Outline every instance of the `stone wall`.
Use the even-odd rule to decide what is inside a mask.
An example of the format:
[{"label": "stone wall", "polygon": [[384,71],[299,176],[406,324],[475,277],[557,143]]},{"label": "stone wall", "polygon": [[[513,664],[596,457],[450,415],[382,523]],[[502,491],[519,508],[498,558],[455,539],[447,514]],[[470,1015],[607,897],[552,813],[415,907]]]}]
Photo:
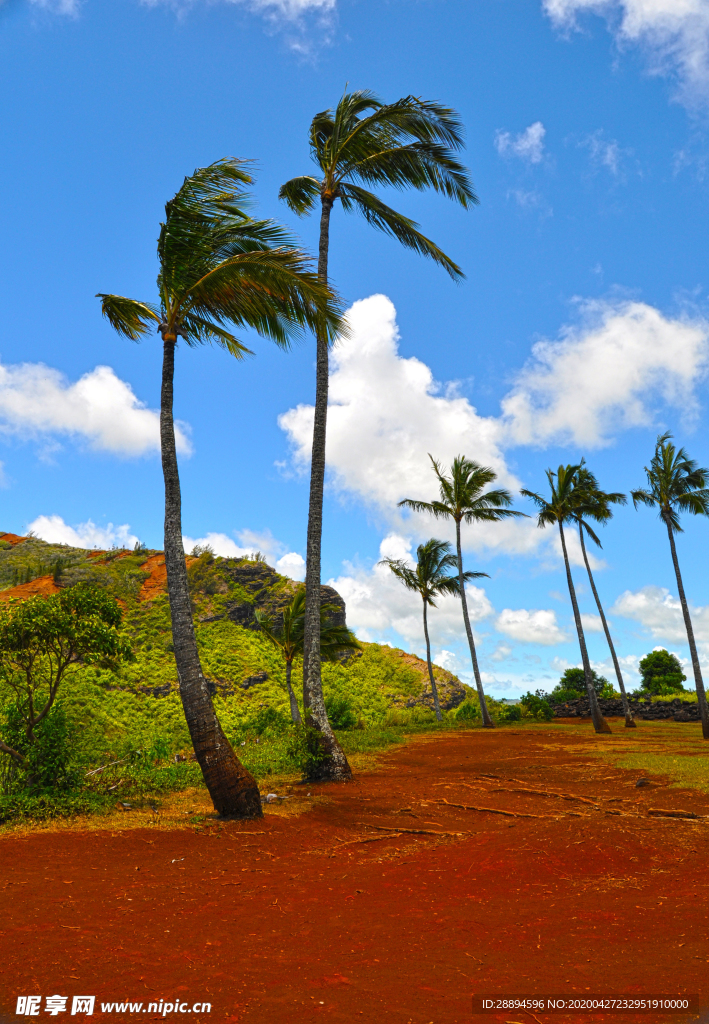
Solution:
[{"label": "stone wall", "polygon": [[[686,702],[678,699],[655,702],[648,700],[629,699],[630,708],[634,718],[642,720],[671,720],[683,722],[699,721],[699,713],[698,704]],[[573,717],[591,717],[588,698],[580,698],[561,704],[551,703],[555,716],[564,718]],[[624,717],[623,705],[620,699],[601,699],[598,703],[604,717]]]}]

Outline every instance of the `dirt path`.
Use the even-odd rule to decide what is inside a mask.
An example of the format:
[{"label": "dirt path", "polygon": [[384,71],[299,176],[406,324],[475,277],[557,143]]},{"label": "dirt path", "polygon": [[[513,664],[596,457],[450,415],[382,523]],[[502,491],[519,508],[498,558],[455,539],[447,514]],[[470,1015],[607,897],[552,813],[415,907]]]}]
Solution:
[{"label": "dirt path", "polygon": [[[709,822],[647,816],[648,808],[681,809],[709,815],[709,795],[692,790],[634,786],[642,772],[615,769],[593,756],[593,736],[556,723],[531,730],[475,731],[423,738],[382,756],[379,768],[348,784],[312,789],[314,800],[292,801],[257,823],[220,823],[184,830],[46,831],[0,838],[0,1008],[13,1016],[18,994],[69,995],[96,994],[95,1018],[136,1021],[164,1016],[147,1011],[148,1002],[212,1003],[212,1013],[193,1012],[190,1021],[295,1024],[313,1021],[442,1024],[482,1021],[529,1024],[535,1017],[518,1010],[470,1016],[472,993],[677,995],[698,992],[709,1005],[709,909],[705,882]],[[581,1020],[643,1022],[696,1020],[696,1015],[535,1013],[540,1024]],[[123,1011],[100,1014],[100,1002],[144,1002],[139,1015]]]}]

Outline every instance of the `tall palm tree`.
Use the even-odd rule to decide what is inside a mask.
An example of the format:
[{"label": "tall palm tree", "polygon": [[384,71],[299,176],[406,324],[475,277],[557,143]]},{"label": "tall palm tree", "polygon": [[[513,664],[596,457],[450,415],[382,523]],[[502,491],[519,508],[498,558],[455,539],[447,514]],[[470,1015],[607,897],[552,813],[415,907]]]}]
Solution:
[{"label": "tall palm tree", "polygon": [[598,594],[587,553],[585,541],[585,533],[600,548],[601,542],[585,518],[590,518],[605,525],[613,516],[611,504],[627,504],[626,496],[620,492],[604,492],[599,488],[597,479],[587,468],[582,460],[577,476],[577,487],[579,494],[573,516],[578,525],[581,548],[590,583],[612,659],[622,699],[626,728],[636,728],[636,724],[632,716],[621,670],[605,614]]},{"label": "tall palm tree", "polygon": [[679,566],[674,535],[682,531],[679,516],[684,512],[696,515],[709,515],[709,491],[708,484],[709,470],[698,467],[696,461],[691,459],[684,448],[677,449],[671,442],[672,434],[667,432],[657,438],[655,452],[649,467],[645,468],[649,488],[631,491],[634,507],[640,504],[658,508],[659,517],[666,526],[690,651],[704,739],[709,739],[709,717],[705,692],[691,619]]},{"label": "tall palm tree", "polygon": [[249,197],[244,189],[253,180],[242,162],[227,158],[195,172],[168,203],[158,242],[159,273],[157,303],[143,302],[117,295],[101,294],[102,311],[117,332],[136,341],[156,327],[163,340],[160,435],[165,492],[165,555],[175,657],[184,711],[196,756],[215,807],[221,814],[249,817],[262,815],[257,782],[239,762],[218,721],[207,690],[196,645],[182,539],[181,498],[173,418],[173,385],[175,352],[178,336],[188,345],[217,344],[239,360],[248,350],[224,325],[253,329],[285,348],[292,338],[308,328],[332,338],[341,327],[341,314],[326,288],[308,269],[308,259],[282,228],[272,221],[250,219],[246,212]]},{"label": "tall palm tree", "polygon": [[[315,115],[310,128],[310,150],[318,172],[294,178],[283,185],[279,195],[297,215],[310,214],[320,205],[318,277],[324,285],[328,282],[329,233],[331,212],[338,199],[346,212],[359,212],[370,225],[390,235],[409,248],[433,260],[457,280],[463,276],[459,267],[436,245],[418,230],[418,224],[389,207],[362,185],[436,190],[466,208],[478,202],[467,171],[454,155],[463,145],[463,128],[456,112],[442,105],[408,96],[386,105],[370,91],[362,90],[343,94],[335,110],[329,109]],[[327,720],[322,690],[319,648],[322,519],[328,394],[328,346],[325,332],[317,333],[316,384],[306,559],[306,603],[304,669],[304,704],[315,727],[319,730],[326,759],[322,763],[322,774],[335,778],[348,776],[349,766]]]},{"label": "tall palm tree", "polygon": [[433,538],[417,547],[417,564],[413,569],[402,559],[396,560],[388,558],[383,559],[379,564],[386,564],[406,588],[420,594],[423,604],[423,624],[427,655],[427,666],[437,720],[441,722],[442,718],[437,687],[433,672],[427,614],[428,607],[436,607],[434,598],[440,595],[451,594],[461,596],[465,583],[488,574],[470,571],[456,575],[448,575],[446,571],[454,567],[460,569],[457,557],[450,553],[450,543]]},{"label": "tall palm tree", "polygon": [[597,733],[607,733],[612,732],[601,712],[593,682],[592,672],[589,659],[569,561],[564,530],[564,522],[573,521],[577,503],[580,498],[577,482],[580,465],[560,465],[555,473],[549,468],[546,472],[551,494],[550,501],[536,493],[522,488],[521,493],[532,500],[539,510],[536,522],[540,528],[557,523],[559,530],[568,586],[580,648],[586,686],[594,728]]},{"label": "tall palm tree", "polygon": [[[277,627],[269,616],[257,609],[254,614],[258,625],[270,643],[282,653],[286,667],[286,686],[289,698],[292,721],[298,725],[302,724],[302,719],[291,681],[292,666],[295,658],[302,656],[304,641],[305,587],[298,587],[290,603],[282,611],[282,626]],[[321,609],[321,661],[336,661],[346,651],[361,650],[361,645],[350,629],[333,621],[332,613],[339,610],[333,605],[323,605]]]},{"label": "tall palm tree", "polygon": [[506,489],[500,488],[483,493],[484,489],[496,479],[496,474],[491,468],[482,466],[462,456],[457,456],[452,463],[449,477],[445,476],[439,463],[429,454],[439,485],[440,499],[431,503],[406,498],[397,505],[419,512],[426,512],[437,518],[450,518],[455,522],[458,573],[464,621],[484,726],[491,729],[494,725],[485,702],[485,698],[470,621],[463,579],[463,563],[461,541],[461,522],[468,524],[476,522],[497,522],[503,519],[524,515],[510,509],[512,498]]}]

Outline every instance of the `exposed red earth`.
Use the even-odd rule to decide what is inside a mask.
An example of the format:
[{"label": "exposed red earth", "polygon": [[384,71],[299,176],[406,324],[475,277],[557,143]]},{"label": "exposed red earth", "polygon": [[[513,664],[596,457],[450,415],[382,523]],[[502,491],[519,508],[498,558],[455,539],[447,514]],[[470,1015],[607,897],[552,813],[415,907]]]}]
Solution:
[{"label": "exposed red earth", "polygon": [[[0,1008],[13,1016],[18,994],[96,994],[96,1019],[117,1020],[182,1019],[145,1012],[149,1002],[212,1003],[212,1013],[193,1012],[189,1020],[249,1024],[329,1021],[458,1024],[469,1021],[514,1022],[624,1021],[633,1024],[696,1019],[696,1014],[529,1014],[518,1010],[470,1016],[473,993],[672,995],[698,992],[709,1005],[709,910],[706,883],[707,820],[650,816],[652,809],[709,814],[709,795],[656,784],[636,789],[640,772],[613,768],[592,754],[598,742],[591,731],[557,722],[548,726],[478,730],[420,738],[389,752],[347,784],[290,788],[290,800],[267,806],[263,822],[221,822],[212,816],[193,827],[184,811],[208,810],[202,793],[183,795],[157,819],[148,808],[60,828],[5,833],[0,839],[1,919]],[[100,1013],[100,1002],[142,1002],[140,1013]],[[650,728],[695,731],[699,726],[670,724]]]}]

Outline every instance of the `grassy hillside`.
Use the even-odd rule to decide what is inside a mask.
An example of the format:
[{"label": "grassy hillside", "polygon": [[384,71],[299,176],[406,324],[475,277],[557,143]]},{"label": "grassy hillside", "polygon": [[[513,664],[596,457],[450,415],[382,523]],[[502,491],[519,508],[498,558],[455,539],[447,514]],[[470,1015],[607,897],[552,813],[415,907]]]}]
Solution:
[{"label": "grassy hillside", "polygon": [[[92,762],[138,748],[158,747],[169,752],[188,751],[189,741],[180,703],[171,638],[163,554],[151,550],[97,552],[78,549],[0,534],[0,601],[56,592],[84,579],[106,588],[122,603],[125,630],[137,658],[114,672],[92,667],[77,668],[65,684],[62,701],[80,740],[84,759]],[[254,609],[263,609],[276,619],[297,585],[258,560],[216,558],[208,552],[187,560],[201,660],[226,735],[235,743],[245,742],[269,707],[286,718],[288,714],[284,664],[256,626]],[[361,726],[381,723],[397,709],[419,709],[423,715],[433,706],[425,662],[410,653],[376,644],[364,644],[362,653],[322,668],[326,696],[346,697]],[[470,691],[452,674],[436,666],[435,673],[443,708],[456,708]],[[345,621],[345,604],[334,589],[323,587],[323,598],[336,618]],[[297,691],[302,678],[296,667],[292,680]]]}]

